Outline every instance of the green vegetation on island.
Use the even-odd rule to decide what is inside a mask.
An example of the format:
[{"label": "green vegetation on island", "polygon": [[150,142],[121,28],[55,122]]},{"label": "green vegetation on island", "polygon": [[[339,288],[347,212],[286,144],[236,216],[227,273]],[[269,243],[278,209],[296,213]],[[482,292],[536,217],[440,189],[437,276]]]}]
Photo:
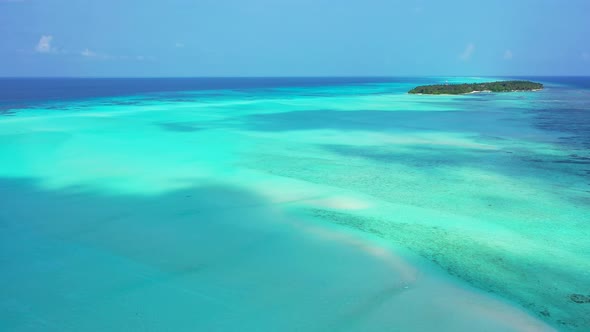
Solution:
[{"label": "green vegetation on island", "polygon": [[503,92],[526,91],[534,91],[543,89],[543,84],[529,81],[497,81],[499,82],[477,83],[451,84],[427,85],[419,86],[409,91],[410,94],[464,94],[478,92]]}]

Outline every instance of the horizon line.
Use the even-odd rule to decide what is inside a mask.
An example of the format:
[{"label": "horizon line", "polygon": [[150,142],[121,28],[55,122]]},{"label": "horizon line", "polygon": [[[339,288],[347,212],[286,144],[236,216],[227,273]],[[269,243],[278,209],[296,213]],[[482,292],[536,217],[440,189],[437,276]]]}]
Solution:
[{"label": "horizon line", "polygon": [[307,76],[303,75],[283,76],[0,76],[0,79],[195,79],[199,78],[208,79],[231,78],[424,78],[451,77],[464,78],[475,77],[489,77],[493,78],[510,77],[590,77],[590,74],[584,75],[571,75],[567,74],[557,75],[541,75],[537,74],[535,75],[337,75],[329,76],[317,75]]}]

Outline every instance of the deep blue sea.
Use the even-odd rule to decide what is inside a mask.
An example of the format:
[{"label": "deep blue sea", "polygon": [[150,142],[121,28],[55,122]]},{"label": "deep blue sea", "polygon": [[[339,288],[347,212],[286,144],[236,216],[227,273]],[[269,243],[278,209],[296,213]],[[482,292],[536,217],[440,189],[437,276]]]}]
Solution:
[{"label": "deep blue sea", "polygon": [[0,331],[578,331],[590,329],[590,77],[518,77],[544,83],[543,91],[430,96],[406,94],[415,85],[502,80],[510,77],[298,78],[0,78]]},{"label": "deep blue sea", "polygon": [[[332,85],[342,85],[360,83],[372,83],[403,82],[405,79],[349,77],[338,77],[312,78],[300,77],[266,78],[262,77],[256,78],[223,78],[214,77],[210,78],[0,78],[0,101],[3,108],[26,105],[37,102],[43,102],[55,100],[67,100],[89,98],[134,95],[133,94],[187,91],[242,89],[289,87],[308,87]],[[407,82],[413,79],[406,79]]]},{"label": "deep blue sea", "polygon": [[[275,77],[258,77],[254,78],[242,77],[229,78],[213,77],[209,78],[0,78],[0,101],[4,104],[24,104],[41,101],[117,96],[145,93],[206,90],[293,87],[306,87],[371,83],[397,83],[434,84],[447,80],[446,78],[416,77]],[[586,89],[590,88],[590,81],[588,77],[509,77],[496,79],[524,79],[550,82],[571,87]],[[493,80],[497,78],[486,78],[486,80]]]}]

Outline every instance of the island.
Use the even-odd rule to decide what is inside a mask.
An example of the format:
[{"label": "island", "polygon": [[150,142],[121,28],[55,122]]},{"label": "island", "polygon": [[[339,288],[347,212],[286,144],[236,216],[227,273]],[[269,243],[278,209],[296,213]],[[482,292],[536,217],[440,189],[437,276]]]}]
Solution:
[{"label": "island", "polygon": [[480,92],[505,92],[528,91],[535,91],[543,89],[543,84],[529,81],[517,80],[512,81],[502,81],[482,83],[447,84],[429,85],[419,86],[412,89],[407,93],[414,94],[432,94],[436,95],[445,94],[464,94]]}]

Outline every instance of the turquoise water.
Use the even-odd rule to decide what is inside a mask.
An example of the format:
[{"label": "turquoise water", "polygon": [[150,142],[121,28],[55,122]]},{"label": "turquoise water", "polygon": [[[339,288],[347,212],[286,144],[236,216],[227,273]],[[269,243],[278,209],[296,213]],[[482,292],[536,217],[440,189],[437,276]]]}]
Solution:
[{"label": "turquoise water", "polygon": [[[298,82],[270,81],[194,89],[184,86],[151,91],[72,95],[72,99],[27,96],[5,102],[0,120],[0,262],[0,329],[10,331],[422,331],[493,331],[590,330],[590,282],[590,79],[541,78],[547,89],[535,93],[477,94],[462,96],[417,96],[404,93],[419,83],[449,79],[419,79]],[[450,78],[475,82],[482,78]]]}]

